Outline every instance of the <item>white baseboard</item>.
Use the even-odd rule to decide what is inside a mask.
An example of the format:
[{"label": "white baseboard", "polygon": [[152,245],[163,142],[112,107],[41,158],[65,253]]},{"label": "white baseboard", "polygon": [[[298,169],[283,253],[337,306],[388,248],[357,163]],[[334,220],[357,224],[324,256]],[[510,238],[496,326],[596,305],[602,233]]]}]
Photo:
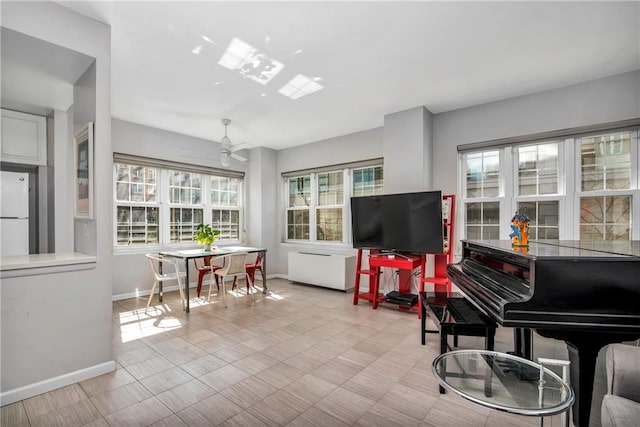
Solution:
[{"label": "white baseboard", "polygon": [[25,399],[63,387],[72,384],[92,378],[116,370],[116,365],[114,360],[110,361],[69,373],[15,389],[1,392],[0,395],[0,406],[11,404]]},{"label": "white baseboard", "polygon": [[[149,296],[151,289],[146,289],[134,292],[112,295],[112,301],[115,301],[128,299],[135,298],[143,296]],[[177,284],[169,286],[163,285],[163,292],[169,292],[178,290]],[[197,288],[197,283],[191,283],[189,288]]]},{"label": "white baseboard", "polygon": [[[148,296],[150,293],[150,289],[146,289],[139,291],[112,295],[112,302],[122,300],[140,297],[143,296]],[[281,278],[287,280],[289,276],[281,274],[268,274],[267,279]],[[169,292],[178,290],[177,284],[169,286],[163,286],[163,292]],[[197,287],[197,283],[190,283],[189,288],[191,289]],[[203,288],[207,287],[209,282],[203,284]],[[257,275],[256,279],[261,281],[261,277]]]}]

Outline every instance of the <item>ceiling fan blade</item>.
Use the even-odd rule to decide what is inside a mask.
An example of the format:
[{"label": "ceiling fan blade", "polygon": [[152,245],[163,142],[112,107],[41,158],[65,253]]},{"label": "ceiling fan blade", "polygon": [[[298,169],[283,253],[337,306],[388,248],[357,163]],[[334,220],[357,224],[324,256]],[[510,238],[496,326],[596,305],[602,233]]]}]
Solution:
[{"label": "ceiling fan blade", "polygon": [[235,159],[243,162],[248,160],[248,159],[233,152],[231,152],[230,155],[232,157]]}]

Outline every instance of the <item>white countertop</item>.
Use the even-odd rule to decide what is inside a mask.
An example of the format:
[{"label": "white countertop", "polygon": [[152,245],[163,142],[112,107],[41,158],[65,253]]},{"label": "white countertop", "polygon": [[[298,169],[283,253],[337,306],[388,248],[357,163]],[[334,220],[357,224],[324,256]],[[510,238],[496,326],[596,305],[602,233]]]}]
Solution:
[{"label": "white countertop", "polygon": [[55,267],[69,265],[96,263],[96,256],[79,253],[72,252],[68,253],[60,253],[38,254],[0,257],[0,271],[28,269],[47,267]]}]

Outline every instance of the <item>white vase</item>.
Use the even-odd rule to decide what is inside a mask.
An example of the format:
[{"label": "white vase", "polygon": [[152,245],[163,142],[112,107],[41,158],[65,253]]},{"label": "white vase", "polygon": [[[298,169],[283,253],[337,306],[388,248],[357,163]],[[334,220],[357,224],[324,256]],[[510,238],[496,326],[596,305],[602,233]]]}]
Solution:
[{"label": "white vase", "polygon": [[207,252],[210,252],[211,250],[212,243],[207,243],[203,245],[203,250]]}]

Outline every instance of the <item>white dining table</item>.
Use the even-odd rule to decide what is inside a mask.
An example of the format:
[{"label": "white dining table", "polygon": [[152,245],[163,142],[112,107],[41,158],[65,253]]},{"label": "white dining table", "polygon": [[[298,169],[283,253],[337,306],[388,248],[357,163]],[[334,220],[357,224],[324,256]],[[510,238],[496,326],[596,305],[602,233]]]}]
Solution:
[{"label": "white dining table", "polygon": [[[184,260],[186,276],[185,279],[185,292],[186,302],[185,309],[187,313],[190,311],[189,302],[189,260],[208,257],[218,257],[238,253],[258,253],[262,251],[263,255],[261,272],[262,276],[263,292],[266,295],[268,292],[266,274],[266,249],[262,248],[239,246],[226,246],[222,247],[214,247],[209,251],[202,249],[195,249],[171,251],[163,251],[159,252],[160,255]],[[162,302],[162,281],[159,284],[159,301]]]}]

